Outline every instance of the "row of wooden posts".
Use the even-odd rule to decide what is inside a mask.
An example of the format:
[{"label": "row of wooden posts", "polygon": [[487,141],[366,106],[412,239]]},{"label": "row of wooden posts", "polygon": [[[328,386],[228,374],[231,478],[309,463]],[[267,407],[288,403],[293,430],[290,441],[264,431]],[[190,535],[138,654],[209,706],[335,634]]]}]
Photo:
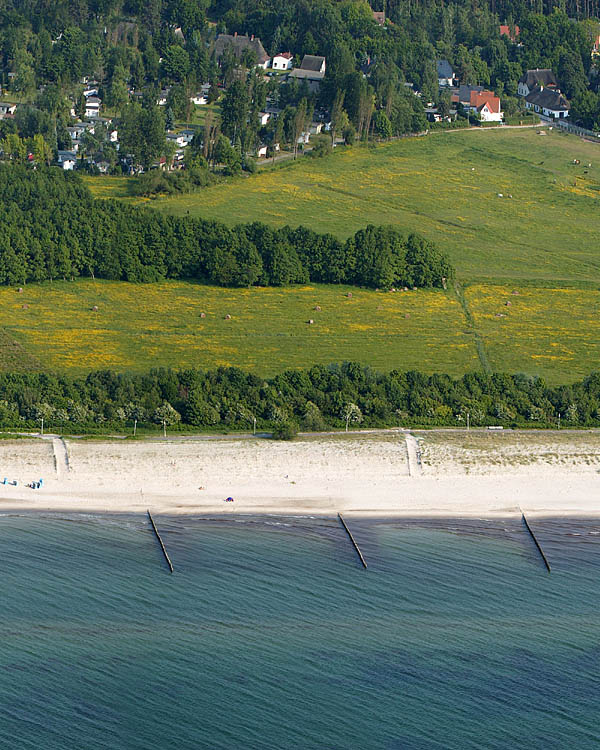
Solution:
[{"label": "row of wooden posts", "polygon": [[[155,535],[161,548],[163,555],[171,573],[175,570],[168,553],[165,545],[161,537],[154,520],[149,510],[147,510],[148,517]],[[338,513],[338,518],[346,532],[357,554],[364,569],[367,569],[367,563],[362,552],[351,531],[341,513]],[[540,543],[534,533],[524,513],[521,510],[522,516],[522,520],[534,543],[540,554],[548,572],[551,573],[551,567]]]}]

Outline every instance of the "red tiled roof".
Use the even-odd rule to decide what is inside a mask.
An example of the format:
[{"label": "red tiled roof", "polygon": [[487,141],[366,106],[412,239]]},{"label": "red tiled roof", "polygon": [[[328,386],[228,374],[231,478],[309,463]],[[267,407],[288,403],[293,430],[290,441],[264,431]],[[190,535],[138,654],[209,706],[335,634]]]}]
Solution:
[{"label": "red tiled roof", "polygon": [[504,35],[509,36],[512,40],[519,35],[520,31],[519,27],[515,25],[514,30],[514,34],[511,34],[509,25],[500,25],[499,29],[500,35]]},{"label": "red tiled roof", "polygon": [[284,53],[280,53],[274,56],[277,57],[281,57],[289,60],[293,58],[293,56],[290,52],[286,52]]},{"label": "red tiled roof", "polygon": [[472,91],[470,98],[470,106],[480,110],[486,103],[491,112],[500,113],[500,99],[493,94],[493,92],[485,91],[480,92]]}]

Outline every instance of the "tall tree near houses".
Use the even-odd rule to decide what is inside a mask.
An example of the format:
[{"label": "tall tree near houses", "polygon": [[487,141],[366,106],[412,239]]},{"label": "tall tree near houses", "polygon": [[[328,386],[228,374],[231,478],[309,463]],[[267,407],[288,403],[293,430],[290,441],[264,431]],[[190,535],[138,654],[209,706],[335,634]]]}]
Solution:
[{"label": "tall tree near houses", "polygon": [[214,145],[219,133],[219,124],[211,110],[208,110],[206,116],[204,129],[203,150],[203,155],[207,162],[213,161],[213,168],[214,166]]},{"label": "tall tree near houses", "polygon": [[284,133],[284,119],[280,114],[275,121],[275,125],[273,133],[272,143],[273,149],[273,163],[275,163],[275,146],[280,145],[283,139]]},{"label": "tall tree near houses", "polygon": [[244,83],[240,81],[234,81],[227,90],[221,106],[221,128],[223,133],[229,137],[233,145],[241,135],[242,128],[246,126],[246,119],[248,114],[249,102],[248,92]]},{"label": "tall tree near houses", "polygon": [[44,163],[49,167],[52,157],[52,150],[42,135],[38,133],[39,134],[34,135],[32,141],[32,149],[35,161],[40,164]]},{"label": "tall tree near houses", "polygon": [[358,108],[358,136],[359,140],[363,138],[368,139],[368,135],[374,108],[374,96],[370,87],[366,86],[360,92]]},{"label": "tall tree near houses", "polygon": [[331,113],[331,135],[332,143],[335,144],[335,136],[336,132],[340,127],[342,119],[343,107],[345,92],[338,88],[333,103]]},{"label": "tall tree near houses", "polygon": [[291,126],[292,124],[293,147],[294,159],[297,159],[298,144],[298,140],[304,131],[308,120],[308,103],[306,98],[302,98],[295,110],[292,119]]}]

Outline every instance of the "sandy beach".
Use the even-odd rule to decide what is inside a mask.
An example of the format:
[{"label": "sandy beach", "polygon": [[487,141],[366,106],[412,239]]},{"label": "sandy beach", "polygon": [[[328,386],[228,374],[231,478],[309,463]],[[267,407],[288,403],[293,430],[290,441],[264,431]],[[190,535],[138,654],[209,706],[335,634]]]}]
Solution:
[{"label": "sandy beach", "polygon": [[[514,515],[522,509],[529,514],[594,516],[600,513],[600,433],[590,432],[508,432],[496,435],[484,432],[395,432],[300,438],[290,443],[262,439],[181,439],[126,442],[121,440],[99,441],[54,438],[10,440],[0,442],[0,477],[18,481],[17,486],[0,484],[0,510],[107,512],[142,512],[149,508],[156,513],[227,514],[253,513],[315,515],[342,512],[372,516],[455,516]],[[25,484],[44,479],[41,489],[31,489]],[[235,502],[224,502],[231,495]]]}]

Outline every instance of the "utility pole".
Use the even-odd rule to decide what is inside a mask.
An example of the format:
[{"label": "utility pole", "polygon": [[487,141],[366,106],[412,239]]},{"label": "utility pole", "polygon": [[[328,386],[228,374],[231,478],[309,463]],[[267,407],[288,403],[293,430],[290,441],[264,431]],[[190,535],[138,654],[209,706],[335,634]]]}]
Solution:
[{"label": "utility pole", "polygon": [[557,429],[560,429],[561,414],[559,411],[558,416],[558,424]]},{"label": "utility pole", "polygon": [[257,434],[256,433],[256,417],[253,417],[253,435]]},{"label": "utility pole", "polygon": [[134,419],[134,426],[133,435],[136,436],[137,423],[137,419]]},{"label": "utility pole", "polygon": [[44,433],[44,419],[45,418],[41,417],[41,433],[42,437]]},{"label": "utility pole", "polygon": [[467,411],[466,416],[467,431],[469,431],[470,427],[470,412]]},{"label": "utility pole", "polygon": [[166,420],[164,420],[162,421],[163,429],[163,436],[166,437]]}]

